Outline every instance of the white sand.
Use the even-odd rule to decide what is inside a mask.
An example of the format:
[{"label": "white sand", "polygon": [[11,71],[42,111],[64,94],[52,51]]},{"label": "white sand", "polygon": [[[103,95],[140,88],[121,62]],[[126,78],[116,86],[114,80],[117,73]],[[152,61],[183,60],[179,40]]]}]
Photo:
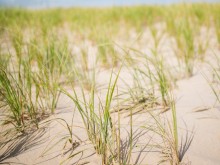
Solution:
[{"label": "white sand", "polygon": [[[189,135],[194,132],[194,137],[192,142],[182,161],[187,164],[200,165],[218,165],[220,161],[220,110],[217,105],[213,107],[216,99],[207,82],[202,75],[204,73],[210,76],[206,65],[197,62],[195,72],[191,78],[179,80],[175,89],[174,93],[176,100],[177,116],[179,132],[179,138],[185,138],[188,131]],[[75,136],[74,138],[79,144],[79,146],[64,155],[62,154],[70,148],[69,144],[63,149],[65,142],[60,140],[65,136],[68,135],[68,130],[64,127],[65,123],[59,119],[50,122],[42,135],[37,131],[32,135],[30,135],[31,137],[36,136],[36,139],[25,139],[21,145],[18,141],[14,146],[17,149],[16,154],[11,156],[2,162],[14,162],[10,164],[31,164],[54,165],[58,164],[65,160],[71,152],[76,153],[80,151],[84,151],[68,161],[64,162],[64,164],[81,164],[85,163],[97,165],[97,164],[101,164],[101,157],[96,154],[94,149],[87,136],[80,115],[76,110],[73,118],[73,114],[74,106],[72,101],[66,96],[62,95],[55,115],[51,116],[48,120],[56,118],[61,118],[71,125],[72,117],[73,119],[73,125],[72,129],[73,133],[82,140],[80,142]],[[144,148],[145,145],[152,141],[147,133],[143,134],[137,132],[136,134],[140,136],[136,143],[138,147],[134,148],[132,156],[133,164],[156,164],[162,155],[149,147]],[[170,49],[170,45],[172,45],[171,39],[166,36],[162,40],[160,46],[160,51],[167,61],[168,62],[175,66],[174,52]],[[143,34],[141,40],[136,42],[132,46],[139,48],[145,52],[149,52],[152,39],[148,30]],[[142,113],[133,116],[134,132],[142,126],[148,121],[149,117],[148,113]],[[132,79],[129,70],[123,67],[118,84],[118,88],[125,88],[124,81],[131,85],[132,83]],[[109,70],[100,69],[100,71],[97,76],[97,81],[99,85],[105,87],[108,82],[110,74]],[[129,117],[123,117],[126,115],[122,115],[121,121],[122,135],[126,139],[126,129],[129,130]],[[138,34],[131,32],[130,40],[126,41],[118,38],[118,42],[130,45],[134,41]],[[88,42],[91,62],[97,50]],[[211,49],[220,54],[219,50],[215,47],[216,43],[214,38],[211,42]],[[211,51],[207,51],[208,60],[212,59]],[[54,147],[42,156],[43,152],[53,145]],[[194,112],[197,110],[201,110],[208,107],[206,111]],[[171,112],[169,111],[164,114],[169,116]],[[118,115],[112,114],[113,120]],[[4,153],[5,150],[0,151],[0,155]],[[55,143],[61,141],[59,144]]]}]

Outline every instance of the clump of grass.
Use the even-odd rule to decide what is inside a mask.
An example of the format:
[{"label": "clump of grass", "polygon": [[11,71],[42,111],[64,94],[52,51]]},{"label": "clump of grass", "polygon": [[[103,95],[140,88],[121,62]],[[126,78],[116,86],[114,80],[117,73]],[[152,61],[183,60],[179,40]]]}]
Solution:
[{"label": "clump of grass", "polygon": [[193,134],[190,136],[188,136],[188,131],[185,140],[181,139],[181,143],[180,144],[178,129],[177,123],[176,108],[172,93],[169,93],[170,100],[170,106],[172,111],[171,114],[171,120],[167,119],[167,117],[163,118],[165,116],[161,116],[161,114],[158,114],[149,112],[149,113],[152,118],[154,122],[154,124],[153,125],[149,125],[142,127],[154,133],[160,137],[160,142],[156,142],[156,144],[153,144],[154,147],[158,149],[158,150],[161,154],[162,159],[158,162],[160,163],[169,162],[169,164],[173,165],[174,164],[178,165],[182,163],[183,159],[184,156],[190,146],[191,143],[193,139]]},{"label": "clump of grass", "polygon": [[[205,54],[209,46],[209,39],[205,40],[207,41],[202,41],[199,37],[198,41],[198,45],[197,48],[198,46],[197,50],[198,56],[201,61],[204,62],[205,56]],[[208,36],[205,37],[208,38]]]},{"label": "clump of grass", "polygon": [[[156,53],[153,57],[149,57],[145,54],[141,52],[132,49],[137,53],[141,59],[141,65],[133,66],[131,70],[133,77],[133,86],[131,87],[125,82],[128,87],[128,91],[122,94],[127,96],[127,93],[129,98],[123,100],[121,103],[120,111],[133,111],[132,115],[142,113],[146,111],[149,111],[157,109],[161,109],[161,112],[164,112],[170,109],[170,100],[168,96],[168,91],[172,88],[172,84],[173,80],[165,64],[164,59]],[[117,113],[117,109],[112,111]]]},{"label": "clump of grass", "polygon": [[59,90],[59,86],[61,81],[61,77],[65,78],[66,71],[67,67],[66,66],[67,64],[70,60],[70,56],[67,45],[67,41],[63,40],[63,42],[62,43],[58,42],[56,37],[54,36],[47,42],[43,44],[46,44],[42,47],[41,47],[33,43],[30,47],[30,54],[33,53],[34,55],[33,59],[36,63],[36,66],[37,70],[34,74],[33,81],[36,87],[36,91],[37,97],[39,97],[41,101],[41,109],[45,110],[50,109],[52,113],[54,113],[59,97],[61,93]]},{"label": "clump of grass", "polygon": [[158,52],[159,46],[161,39],[163,36],[163,32],[160,33],[157,27],[156,28],[156,24],[155,26],[154,24],[150,26],[151,35],[152,35],[154,43],[154,46],[152,50],[151,50],[154,55],[156,55]]},{"label": "clump of grass", "polygon": [[93,71],[94,71],[89,64],[88,54],[88,50],[85,48],[83,49],[81,49],[81,54],[80,58],[77,62],[76,66],[73,67],[73,71],[75,78],[78,81],[76,82],[85,89],[89,91],[92,89],[93,81]]},{"label": "clump of grass", "polygon": [[185,72],[185,76],[188,77],[192,76],[194,68],[195,58],[195,44],[194,46],[195,38],[195,31],[197,30],[194,30],[196,24],[186,12],[185,14],[185,10],[189,10],[188,7],[183,5],[180,11],[177,12],[173,10],[170,10],[166,15],[166,19],[167,30],[171,36],[175,38],[175,44],[177,45],[177,49],[175,50],[176,56],[179,62],[180,68],[182,64],[184,67]]},{"label": "clump of grass", "polygon": [[153,78],[150,81],[152,85],[153,81],[157,83],[159,87],[159,91],[161,95],[162,101],[163,106],[165,107],[169,106],[169,103],[168,92],[171,87],[172,82],[171,84],[172,79],[169,79],[169,72],[167,72],[167,69],[164,62],[164,58],[162,56],[158,56],[157,54],[157,56],[151,59],[145,59],[149,61],[148,63],[150,63],[153,67],[154,68],[150,70],[148,67],[148,73],[151,75],[147,77]]},{"label": "clump of grass", "polygon": [[99,42],[98,43],[98,56],[99,60],[103,66],[109,68],[109,67],[113,67],[117,66],[118,62],[118,57],[117,59],[116,51],[113,44],[106,38],[101,38]]},{"label": "clump of grass", "polygon": [[147,56],[147,55],[140,52],[142,54],[142,58],[144,62],[145,63],[141,62],[144,64],[143,67],[137,67],[137,70],[140,74],[142,78],[140,79],[144,79],[146,85],[145,84],[145,89],[148,85],[149,87],[146,89],[151,89],[153,97],[156,98],[159,91],[162,101],[162,105],[165,107],[169,106],[168,92],[169,90],[172,86],[172,81],[173,81],[165,65],[164,59],[161,55],[160,57],[157,52],[155,52],[156,54],[151,58]]},{"label": "clump of grass", "polygon": [[16,29],[16,33],[11,36],[12,41],[12,45],[14,49],[14,54],[9,51],[9,58],[3,58],[1,53],[1,63],[7,62],[8,67],[1,67],[1,96],[3,100],[3,103],[7,110],[6,113],[9,113],[9,119],[5,124],[13,124],[18,132],[25,132],[28,125],[33,125],[33,122],[38,128],[38,122],[50,113],[54,113],[56,108],[59,97],[61,93],[59,88],[61,77],[65,75],[67,71],[66,65],[70,58],[67,45],[67,41],[62,40],[62,44],[58,42],[57,38],[53,37],[49,38],[43,42],[41,39],[36,37],[32,40],[24,42],[23,34],[20,28]]},{"label": "clump of grass", "polygon": [[88,49],[84,48],[85,49],[81,49],[81,53],[82,65],[82,69],[88,72],[89,71],[89,67],[88,54]]},{"label": "clump of grass", "polygon": [[[110,114],[111,105],[116,85],[118,79],[119,73],[117,75],[114,81],[112,79],[113,73],[112,73],[110,78],[108,87],[107,92],[105,97],[105,101],[104,104],[98,96],[97,100],[98,98],[98,107],[95,106],[95,73],[93,76],[93,85],[90,92],[90,96],[88,102],[86,99],[86,95],[83,89],[82,90],[82,101],[80,100],[78,92],[74,89],[74,95],[70,95],[68,92],[64,91],[64,93],[70,97],[72,99],[81,115],[87,134],[89,139],[92,143],[97,154],[100,154],[102,158],[102,163],[105,164],[111,164],[118,159],[117,158],[117,157],[120,151],[120,145],[119,143],[120,139],[119,135],[117,135],[115,127]],[[115,148],[113,147],[118,146]]]},{"label": "clump of grass", "polygon": [[7,124],[11,124],[15,127],[18,132],[24,132],[26,127],[33,123],[38,127],[37,122],[38,124],[38,116],[37,118],[38,113],[34,103],[31,98],[29,98],[30,95],[25,91],[24,91],[22,86],[20,86],[20,82],[14,78],[11,74],[7,73],[5,70],[1,69],[0,72],[0,87],[1,107],[3,107],[7,111],[6,115],[7,117],[4,122],[3,124],[5,125]]},{"label": "clump of grass", "polygon": [[[133,76],[134,85],[133,90],[131,88],[130,93],[130,97],[132,98],[133,102],[141,102],[141,100],[145,100],[147,95],[152,95],[150,94],[154,95],[155,94],[154,89],[153,83],[151,82],[150,81],[150,85],[145,81],[146,82],[141,82],[141,80],[145,79],[144,76],[145,76],[138,68],[136,69],[135,70]],[[147,69],[149,69],[148,67]],[[151,78],[150,80],[152,80]]]},{"label": "clump of grass", "polygon": [[7,117],[3,124],[12,124],[18,132],[24,132],[34,124],[38,128],[38,123],[40,119],[42,119],[44,115],[40,116],[41,112],[38,109],[38,101],[34,99],[32,91],[33,86],[31,65],[30,62],[31,57],[25,57],[23,49],[23,38],[21,32],[18,30],[13,38],[12,42],[15,50],[15,58],[11,53],[8,61],[8,66],[4,68],[1,66],[1,80],[0,85],[1,91],[2,103],[5,108],[5,112]]},{"label": "clump of grass", "polygon": [[192,76],[193,72],[194,64],[195,60],[195,56],[194,39],[194,33],[191,26],[190,27],[190,23],[188,19],[183,19],[179,24],[177,27],[178,28],[178,32],[176,38],[177,45],[179,50],[177,56],[178,57],[182,60],[185,66],[186,74],[187,78],[188,77]]}]

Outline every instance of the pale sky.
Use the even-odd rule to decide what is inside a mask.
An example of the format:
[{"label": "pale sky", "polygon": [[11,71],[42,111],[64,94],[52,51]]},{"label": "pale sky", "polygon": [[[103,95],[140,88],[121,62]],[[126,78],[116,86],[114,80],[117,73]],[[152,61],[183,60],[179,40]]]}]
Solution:
[{"label": "pale sky", "polygon": [[105,6],[111,6],[128,5],[132,5],[151,4],[169,4],[183,2],[209,2],[211,3],[220,2],[220,0],[0,0],[0,6],[9,6],[20,7],[37,8],[56,7],[63,7],[86,6],[84,7],[93,6],[98,6],[96,7]]}]

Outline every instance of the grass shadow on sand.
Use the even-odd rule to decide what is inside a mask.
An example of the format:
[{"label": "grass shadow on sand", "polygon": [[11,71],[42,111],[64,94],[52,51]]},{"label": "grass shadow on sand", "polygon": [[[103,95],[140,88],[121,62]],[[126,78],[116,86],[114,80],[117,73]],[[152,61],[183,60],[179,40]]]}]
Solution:
[{"label": "grass shadow on sand", "polygon": [[10,139],[1,140],[0,143],[0,164],[10,164],[10,162],[2,162],[10,158],[14,157],[31,150],[32,149],[36,146],[44,143],[47,139],[47,137],[43,137],[44,133],[45,135],[46,130],[45,128],[41,128],[41,129],[22,135],[14,137]]}]

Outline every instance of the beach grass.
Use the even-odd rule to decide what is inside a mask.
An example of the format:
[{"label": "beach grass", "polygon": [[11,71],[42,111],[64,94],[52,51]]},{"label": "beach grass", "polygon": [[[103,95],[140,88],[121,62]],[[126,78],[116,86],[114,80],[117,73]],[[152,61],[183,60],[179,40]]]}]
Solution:
[{"label": "beach grass", "polygon": [[[134,164],[133,150],[137,145],[134,139],[137,129],[143,128],[149,136],[153,133],[160,140],[152,145],[148,144],[144,147],[153,147],[158,150],[161,156],[158,163],[180,164],[184,162],[183,158],[191,143],[193,136],[187,137],[186,141],[180,139],[175,93],[178,88],[176,81],[185,78],[189,79],[197,74],[200,66],[206,64],[209,59],[207,53],[210,48],[219,50],[220,40],[220,4],[177,4],[162,6],[136,6],[89,8],[62,8],[33,10],[16,8],[0,8],[0,98],[1,126],[5,126],[1,134],[8,134],[14,129],[18,136],[26,134],[41,127],[40,123],[45,119],[60,112],[59,106],[64,101],[60,98],[68,96],[70,100],[66,106],[73,103],[75,110],[79,113],[83,129],[86,133],[88,140],[96,154],[101,158],[102,164]],[[213,82],[208,77],[204,76],[217,100],[216,104],[220,103],[219,86],[220,81],[219,66],[220,60],[217,53],[213,60],[218,64],[209,63],[213,77]],[[68,134],[61,140],[66,147],[67,143],[76,144],[74,140],[75,136],[73,125],[74,117],[71,124],[61,118],[56,118],[55,121],[64,126],[63,131]],[[135,124],[135,116],[143,114],[148,116],[147,124],[142,127]],[[64,164],[83,152],[82,150],[71,155],[60,164]],[[121,124],[126,120],[126,135],[122,133],[125,128]],[[123,75],[126,71],[129,76]],[[212,33],[213,37],[208,34]]]}]

